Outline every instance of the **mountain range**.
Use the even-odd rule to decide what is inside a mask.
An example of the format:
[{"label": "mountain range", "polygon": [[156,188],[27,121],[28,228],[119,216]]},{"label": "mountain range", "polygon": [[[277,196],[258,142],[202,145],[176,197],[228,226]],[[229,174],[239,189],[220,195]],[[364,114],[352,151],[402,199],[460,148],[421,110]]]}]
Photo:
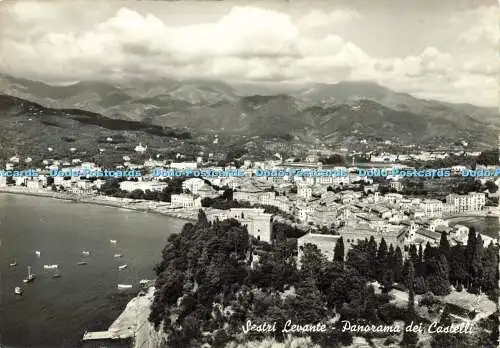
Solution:
[{"label": "mountain range", "polygon": [[[454,104],[431,100],[419,99],[405,93],[398,93],[382,86],[368,82],[342,82],[333,85],[321,84],[282,89],[240,85],[233,86],[220,81],[159,79],[153,81],[133,80],[117,82],[104,82],[90,81],[58,86],[2,74],[0,78],[0,93],[36,103],[51,110],[62,109],[81,110],[108,120],[123,120],[142,125],[141,131],[168,127],[202,133],[223,133],[267,137],[286,137],[315,142],[333,141],[338,142],[347,137],[365,138],[370,139],[374,137],[405,143],[425,143],[439,139],[443,142],[462,139],[478,146],[488,147],[495,146],[500,128],[500,120],[496,109],[480,107],[468,104]],[[81,122],[77,116],[72,122]]]}]

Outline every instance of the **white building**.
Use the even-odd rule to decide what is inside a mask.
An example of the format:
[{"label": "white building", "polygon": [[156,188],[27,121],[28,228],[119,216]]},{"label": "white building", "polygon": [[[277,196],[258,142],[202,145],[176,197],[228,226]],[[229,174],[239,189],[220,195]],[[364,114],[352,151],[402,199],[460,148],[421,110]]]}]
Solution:
[{"label": "white building", "polygon": [[155,182],[147,181],[122,181],[124,182],[120,182],[120,189],[126,191],[131,192],[135,190],[139,189],[145,192],[146,190],[153,191],[161,191],[168,186],[167,184]]},{"label": "white building", "polygon": [[472,192],[466,195],[451,194],[446,197],[447,204],[451,204],[454,208],[455,212],[479,211],[483,209],[486,203],[486,195],[483,193]]},{"label": "white building", "polygon": [[304,198],[305,200],[309,200],[312,196],[312,188],[308,186],[304,185],[299,185],[297,188],[297,195],[300,197]]},{"label": "white building", "polygon": [[399,181],[395,180],[390,182],[390,188],[395,190],[399,192],[403,190],[403,184]]},{"label": "white building", "polygon": [[182,170],[183,169],[196,169],[198,164],[196,163],[198,162],[174,162],[169,165],[169,168],[174,169]]},{"label": "white building", "polygon": [[29,190],[37,191],[41,189],[43,189],[43,183],[37,180],[30,180],[26,182],[26,185]]},{"label": "white building", "polygon": [[137,152],[142,154],[143,153],[147,150],[147,146],[145,147],[141,145],[143,144],[139,143],[139,145],[138,145],[133,149]]},{"label": "white building", "polygon": [[214,198],[218,196],[219,196],[219,192],[218,192],[211,186],[206,183],[205,182],[202,186],[197,189],[197,193],[196,194],[201,198]]},{"label": "white building", "polygon": [[201,208],[201,198],[188,194],[173,194],[175,195],[171,195],[171,203],[172,207],[183,208]]},{"label": "white building", "polygon": [[182,184],[182,188],[185,190],[189,190],[192,194],[196,194],[198,193],[198,189],[204,185],[205,183],[203,179],[197,178],[192,178],[185,180]]},{"label": "white building", "polygon": [[424,199],[419,205],[420,211],[421,209],[424,213],[426,218],[431,218],[438,217],[442,216],[443,212],[443,203],[440,201],[436,199]]},{"label": "white building", "polygon": [[260,204],[267,205],[273,205],[275,202],[276,193],[272,191],[268,192],[264,192],[259,195],[258,200]]},{"label": "white building", "polygon": [[16,187],[17,186],[21,186],[26,185],[26,184],[28,180],[28,178],[26,177],[16,177],[14,178],[15,182]]}]

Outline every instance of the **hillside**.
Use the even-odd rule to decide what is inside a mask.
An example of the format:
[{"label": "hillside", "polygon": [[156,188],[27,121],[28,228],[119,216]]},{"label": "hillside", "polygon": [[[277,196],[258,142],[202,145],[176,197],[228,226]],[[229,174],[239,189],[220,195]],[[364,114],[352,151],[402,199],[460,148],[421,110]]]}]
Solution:
[{"label": "hillside", "polygon": [[184,131],[177,131],[168,127],[156,126],[134,121],[111,119],[96,113],[75,109],[58,109],[50,108],[12,96],[0,95],[0,118],[2,125],[0,133],[1,157],[9,156],[15,153],[27,153],[35,155],[47,152],[48,147],[54,148],[51,155],[69,155],[70,148],[76,148],[74,156],[79,153],[92,156],[100,153],[99,149],[108,150],[115,150],[119,147],[133,149],[140,141],[161,146],[175,145],[182,142],[191,137],[191,133]]},{"label": "hillside", "polygon": [[[295,137],[304,141],[340,141],[348,137],[380,138],[393,140],[402,143],[435,142],[453,142],[458,138],[480,147],[490,147],[496,144],[500,123],[496,110],[465,104],[454,104],[419,99],[404,93],[398,93],[374,83],[362,82],[343,82],[333,85],[318,84],[296,89],[285,94],[275,89],[273,94],[269,88],[262,88],[264,95],[243,95],[243,87],[236,88],[219,81],[158,79],[154,81],[137,80],[114,82],[80,82],[66,86],[54,86],[0,74],[0,88],[3,93],[36,102],[45,106],[86,110],[103,115],[110,119],[136,121],[144,126],[184,128],[199,132],[211,132],[268,137]],[[253,92],[258,90],[257,85],[245,90]]]}]

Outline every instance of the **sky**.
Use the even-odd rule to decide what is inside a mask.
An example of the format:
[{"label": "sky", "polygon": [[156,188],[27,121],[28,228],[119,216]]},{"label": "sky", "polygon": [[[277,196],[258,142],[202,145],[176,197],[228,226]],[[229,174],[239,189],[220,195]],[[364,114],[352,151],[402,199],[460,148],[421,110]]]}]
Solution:
[{"label": "sky", "polygon": [[313,1],[305,0],[273,1],[57,1],[26,1],[0,0],[0,72],[51,83],[91,80],[168,77],[178,79],[190,78],[222,80],[231,83],[268,83],[288,85],[315,83],[336,83],[340,81],[373,81],[396,91],[409,93],[417,97],[485,106],[498,106],[498,73],[499,11],[495,0],[365,0]]}]

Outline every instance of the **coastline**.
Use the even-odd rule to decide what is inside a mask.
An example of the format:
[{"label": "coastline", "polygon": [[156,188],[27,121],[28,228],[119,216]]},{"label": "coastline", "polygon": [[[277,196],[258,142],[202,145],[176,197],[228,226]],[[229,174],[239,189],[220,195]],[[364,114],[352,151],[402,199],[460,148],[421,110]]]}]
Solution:
[{"label": "coastline", "polygon": [[8,194],[29,196],[46,198],[59,200],[68,202],[88,204],[102,206],[124,209],[132,211],[150,213],[192,222],[196,221],[198,210],[196,209],[190,210],[174,211],[170,208],[168,203],[142,200],[137,200],[96,195],[82,195],[49,191],[35,191],[24,188],[5,187],[0,189],[0,194]]}]

